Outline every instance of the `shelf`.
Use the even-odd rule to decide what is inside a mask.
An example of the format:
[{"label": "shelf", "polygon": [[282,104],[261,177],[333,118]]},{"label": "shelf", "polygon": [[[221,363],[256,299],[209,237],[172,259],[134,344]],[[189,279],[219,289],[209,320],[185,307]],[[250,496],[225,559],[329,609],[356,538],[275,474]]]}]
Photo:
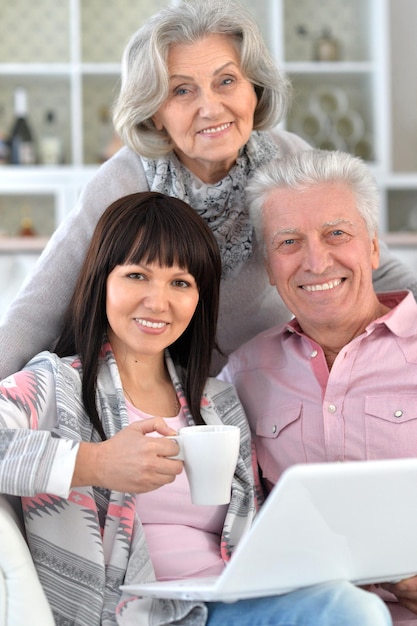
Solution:
[{"label": "shelf", "polygon": [[0,76],[22,76],[45,75],[45,76],[58,75],[67,76],[71,74],[71,65],[68,63],[38,63],[35,62],[31,63],[0,63]]},{"label": "shelf", "polygon": [[45,247],[49,239],[48,237],[4,237],[0,236],[0,254],[21,253],[41,253]]},{"label": "shelf", "polygon": [[24,185],[24,193],[42,193],[46,191],[52,191],[64,185],[82,185],[90,179],[98,169],[98,165],[80,166],[73,165],[51,166],[38,165],[36,166],[11,166],[7,165],[0,167],[0,185],[1,193],[22,193],[22,188]]},{"label": "shelf", "polygon": [[283,63],[283,69],[290,74],[304,73],[313,74],[366,74],[375,71],[375,64],[371,62],[351,62],[347,61],[325,62],[297,62],[287,62]]}]

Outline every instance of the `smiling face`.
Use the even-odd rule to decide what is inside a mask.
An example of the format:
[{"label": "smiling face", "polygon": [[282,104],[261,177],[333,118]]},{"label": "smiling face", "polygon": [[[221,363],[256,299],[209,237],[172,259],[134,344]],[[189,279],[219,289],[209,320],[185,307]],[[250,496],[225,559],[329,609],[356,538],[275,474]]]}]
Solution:
[{"label": "smiling face", "polygon": [[378,239],[370,237],[364,220],[357,211],[355,199],[349,188],[341,183],[320,183],[303,192],[287,188],[274,190],[270,193],[264,206],[264,227],[267,256],[267,270],[271,284],[276,286],[283,300],[309,336],[315,336],[317,330],[343,326],[351,327],[374,316],[376,297],[372,285],[372,270],[378,266],[379,256]]},{"label": "smiling face", "polygon": [[109,326],[108,334],[111,345],[118,362],[129,356],[136,358],[147,356],[155,356],[162,359],[164,349],[176,341],[188,326],[195,312],[199,299],[199,293],[195,278],[185,270],[176,265],[164,267],[154,263],[149,263],[117,265],[107,277],[106,309]]},{"label": "smiling face", "polygon": [[182,163],[204,182],[216,182],[226,175],[235,162],[240,149],[248,140],[253,127],[253,121],[257,100],[253,86],[242,72],[238,53],[229,36],[212,34],[193,44],[178,44],[171,47],[168,58],[169,84],[169,96],[153,117],[157,129],[166,131],[175,145],[175,152]]}]

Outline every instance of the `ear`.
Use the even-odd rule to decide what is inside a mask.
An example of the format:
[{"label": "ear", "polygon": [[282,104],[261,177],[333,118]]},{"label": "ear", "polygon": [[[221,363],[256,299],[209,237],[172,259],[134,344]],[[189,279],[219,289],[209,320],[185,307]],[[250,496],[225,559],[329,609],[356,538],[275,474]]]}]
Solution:
[{"label": "ear", "polygon": [[265,258],[264,261],[264,265],[268,276],[269,282],[271,286],[276,286],[275,278],[270,265],[269,262],[268,258]]},{"label": "ear", "polygon": [[379,266],[380,253],[379,242],[377,235],[375,235],[373,239],[371,241],[371,259],[372,269],[374,270],[378,268]]},{"label": "ear", "polygon": [[158,131],[162,131],[164,128],[164,127],[159,117],[158,113],[155,113],[151,118],[155,126]]}]

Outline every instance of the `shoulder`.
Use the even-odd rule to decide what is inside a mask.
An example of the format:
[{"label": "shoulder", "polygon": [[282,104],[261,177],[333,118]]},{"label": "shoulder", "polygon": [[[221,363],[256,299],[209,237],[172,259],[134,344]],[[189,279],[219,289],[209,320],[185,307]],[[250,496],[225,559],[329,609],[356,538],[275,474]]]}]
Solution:
[{"label": "shoulder", "polygon": [[141,159],[137,154],[127,147],[123,147],[112,157],[107,161],[101,165],[93,178],[88,182],[83,191],[83,195],[93,199],[93,194],[109,194],[105,202],[108,204],[119,197],[140,191],[146,191],[148,187],[144,170]]},{"label": "shoulder", "polygon": [[279,150],[279,156],[285,156],[289,154],[293,154],[304,150],[311,149],[311,146],[303,139],[299,136],[293,133],[277,127],[268,131],[265,131],[275,143]]},{"label": "shoulder", "polygon": [[223,369],[220,377],[227,379],[229,374],[233,376],[228,380],[234,380],[234,376],[240,372],[267,367],[271,364],[275,367],[279,367],[282,359],[286,360],[284,348],[282,346],[284,340],[286,325],[286,324],[280,324],[260,333],[242,345],[230,354],[226,365]]},{"label": "shoulder", "polygon": [[79,378],[81,370],[81,363],[79,358],[77,355],[60,358],[55,352],[43,351],[36,355],[25,365],[24,370],[46,370],[52,373],[55,377],[59,375],[69,375],[73,377]]}]

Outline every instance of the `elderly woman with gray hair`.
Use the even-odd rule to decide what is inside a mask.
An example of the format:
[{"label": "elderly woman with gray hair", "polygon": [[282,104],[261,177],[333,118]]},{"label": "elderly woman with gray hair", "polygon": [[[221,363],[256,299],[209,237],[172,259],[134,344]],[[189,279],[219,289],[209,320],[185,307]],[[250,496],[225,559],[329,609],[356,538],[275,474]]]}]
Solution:
[{"label": "elderly woman with gray hair", "polygon": [[[106,206],[124,195],[147,190],[158,191],[185,200],[207,221],[220,247],[223,271],[218,332],[218,344],[225,355],[262,330],[290,317],[288,310],[268,282],[261,257],[252,238],[252,228],[245,196],[246,187],[256,169],[272,159],[308,148],[303,139],[276,127],[288,111],[290,87],[287,78],[278,70],[251,15],[235,2],[226,0],[195,0],[161,10],[149,19],[131,38],[123,56],[121,89],[114,111],[114,125],[125,145],[117,154],[103,165],[83,190],[77,206],[55,233],[32,273],[4,316],[0,330],[0,378],[17,370],[38,351],[52,347],[62,328],[63,316],[95,226]],[[415,277],[385,250],[380,268],[375,275],[376,290],[411,288],[417,293]],[[222,359],[219,355],[213,364],[213,374],[219,369]]]}]

